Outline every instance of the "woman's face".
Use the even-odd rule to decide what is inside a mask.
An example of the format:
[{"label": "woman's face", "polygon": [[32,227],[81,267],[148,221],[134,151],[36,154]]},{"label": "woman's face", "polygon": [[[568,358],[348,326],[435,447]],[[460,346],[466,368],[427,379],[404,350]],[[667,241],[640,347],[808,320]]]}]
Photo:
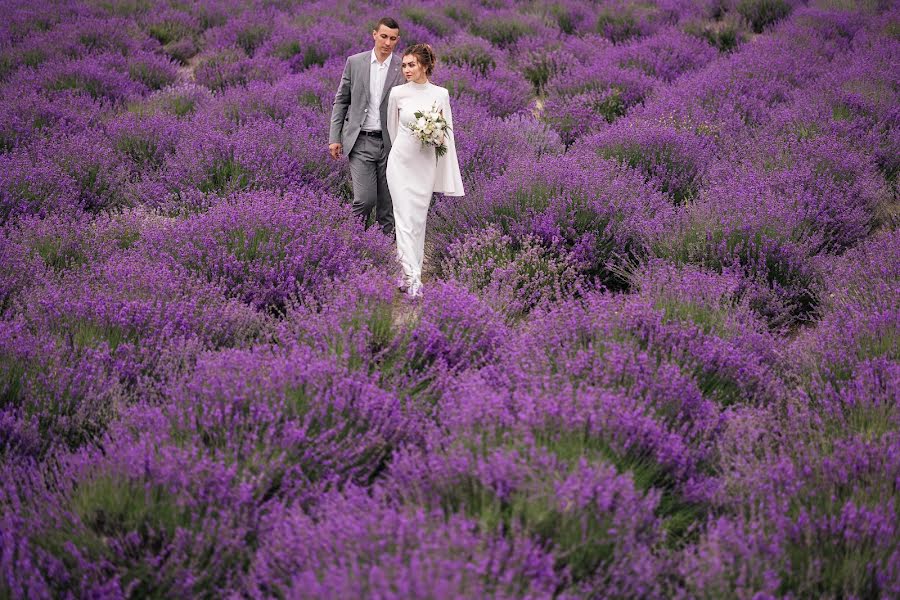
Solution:
[{"label": "woman's face", "polygon": [[418,83],[425,83],[427,79],[425,72],[425,68],[420,64],[414,55],[405,55],[402,60],[401,66],[404,75],[407,81],[412,81]]}]

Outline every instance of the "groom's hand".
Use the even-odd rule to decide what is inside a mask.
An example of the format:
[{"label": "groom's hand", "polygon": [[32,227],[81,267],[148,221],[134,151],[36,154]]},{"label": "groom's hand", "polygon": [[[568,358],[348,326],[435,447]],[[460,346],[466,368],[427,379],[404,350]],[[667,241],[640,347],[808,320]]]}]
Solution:
[{"label": "groom's hand", "polygon": [[336,160],[340,160],[342,149],[342,143],[333,143],[329,145],[329,151],[332,158]]}]

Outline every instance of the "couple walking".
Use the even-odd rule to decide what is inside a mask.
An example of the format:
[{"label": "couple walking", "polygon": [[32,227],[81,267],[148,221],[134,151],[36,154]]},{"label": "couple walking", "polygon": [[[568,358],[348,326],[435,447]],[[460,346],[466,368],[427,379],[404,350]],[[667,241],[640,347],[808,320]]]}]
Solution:
[{"label": "couple walking", "polygon": [[[391,18],[382,18],[373,32],[374,49],[348,57],[335,98],[330,124],[329,150],[333,159],[348,156],[353,188],[353,213],[365,221],[374,207],[377,222],[385,234],[395,234],[399,260],[405,276],[399,285],[413,298],[422,294],[421,272],[424,253],[425,226],[433,192],[462,197],[464,192],[452,131],[452,117],[447,89],[429,82],[435,63],[435,54],[428,44],[418,44],[405,49],[402,56],[392,54],[400,34],[399,24]],[[450,129],[444,137],[445,152],[439,157],[434,146],[424,145],[415,135],[416,112],[429,112],[436,106]]]}]

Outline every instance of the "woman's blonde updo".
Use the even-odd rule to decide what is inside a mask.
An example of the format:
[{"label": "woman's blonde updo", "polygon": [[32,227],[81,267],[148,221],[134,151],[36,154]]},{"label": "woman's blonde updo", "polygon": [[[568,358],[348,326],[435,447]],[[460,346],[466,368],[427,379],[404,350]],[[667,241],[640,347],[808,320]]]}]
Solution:
[{"label": "woman's blonde updo", "polygon": [[432,75],[436,62],[436,56],[430,44],[421,43],[410,46],[403,51],[403,56],[415,56],[419,64],[425,69],[425,73],[428,78]]}]

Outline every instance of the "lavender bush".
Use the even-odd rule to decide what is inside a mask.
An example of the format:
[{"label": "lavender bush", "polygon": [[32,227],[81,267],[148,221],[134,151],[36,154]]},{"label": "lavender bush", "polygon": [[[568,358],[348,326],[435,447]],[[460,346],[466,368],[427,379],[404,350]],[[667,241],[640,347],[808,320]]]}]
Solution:
[{"label": "lavender bush", "polygon": [[436,211],[437,222],[432,225],[435,244],[442,247],[458,237],[459,231],[493,225],[517,240],[533,235],[547,247],[563,252],[577,263],[584,276],[608,286],[624,286],[623,273],[631,262],[644,254],[652,235],[671,214],[671,204],[642,180],[610,161],[574,154],[563,157],[547,157],[536,164],[530,160],[519,160],[500,177],[489,183],[477,194]]},{"label": "lavender bush", "polygon": [[[202,280],[221,285],[225,293],[261,310],[280,310],[290,300],[301,300],[307,296],[319,296],[330,293],[333,282],[349,275],[364,272],[386,261],[390,255],[387,242],[371,231],[365,232],[338,206],[335,200],[312,193],[280,196],[269,191],[242,195],[221,202],[207,212],[181,222],[155,241],[174,264],[186,268]],[[336,237],[331,234],[340,229],[344,230],[344,236]]]}]

